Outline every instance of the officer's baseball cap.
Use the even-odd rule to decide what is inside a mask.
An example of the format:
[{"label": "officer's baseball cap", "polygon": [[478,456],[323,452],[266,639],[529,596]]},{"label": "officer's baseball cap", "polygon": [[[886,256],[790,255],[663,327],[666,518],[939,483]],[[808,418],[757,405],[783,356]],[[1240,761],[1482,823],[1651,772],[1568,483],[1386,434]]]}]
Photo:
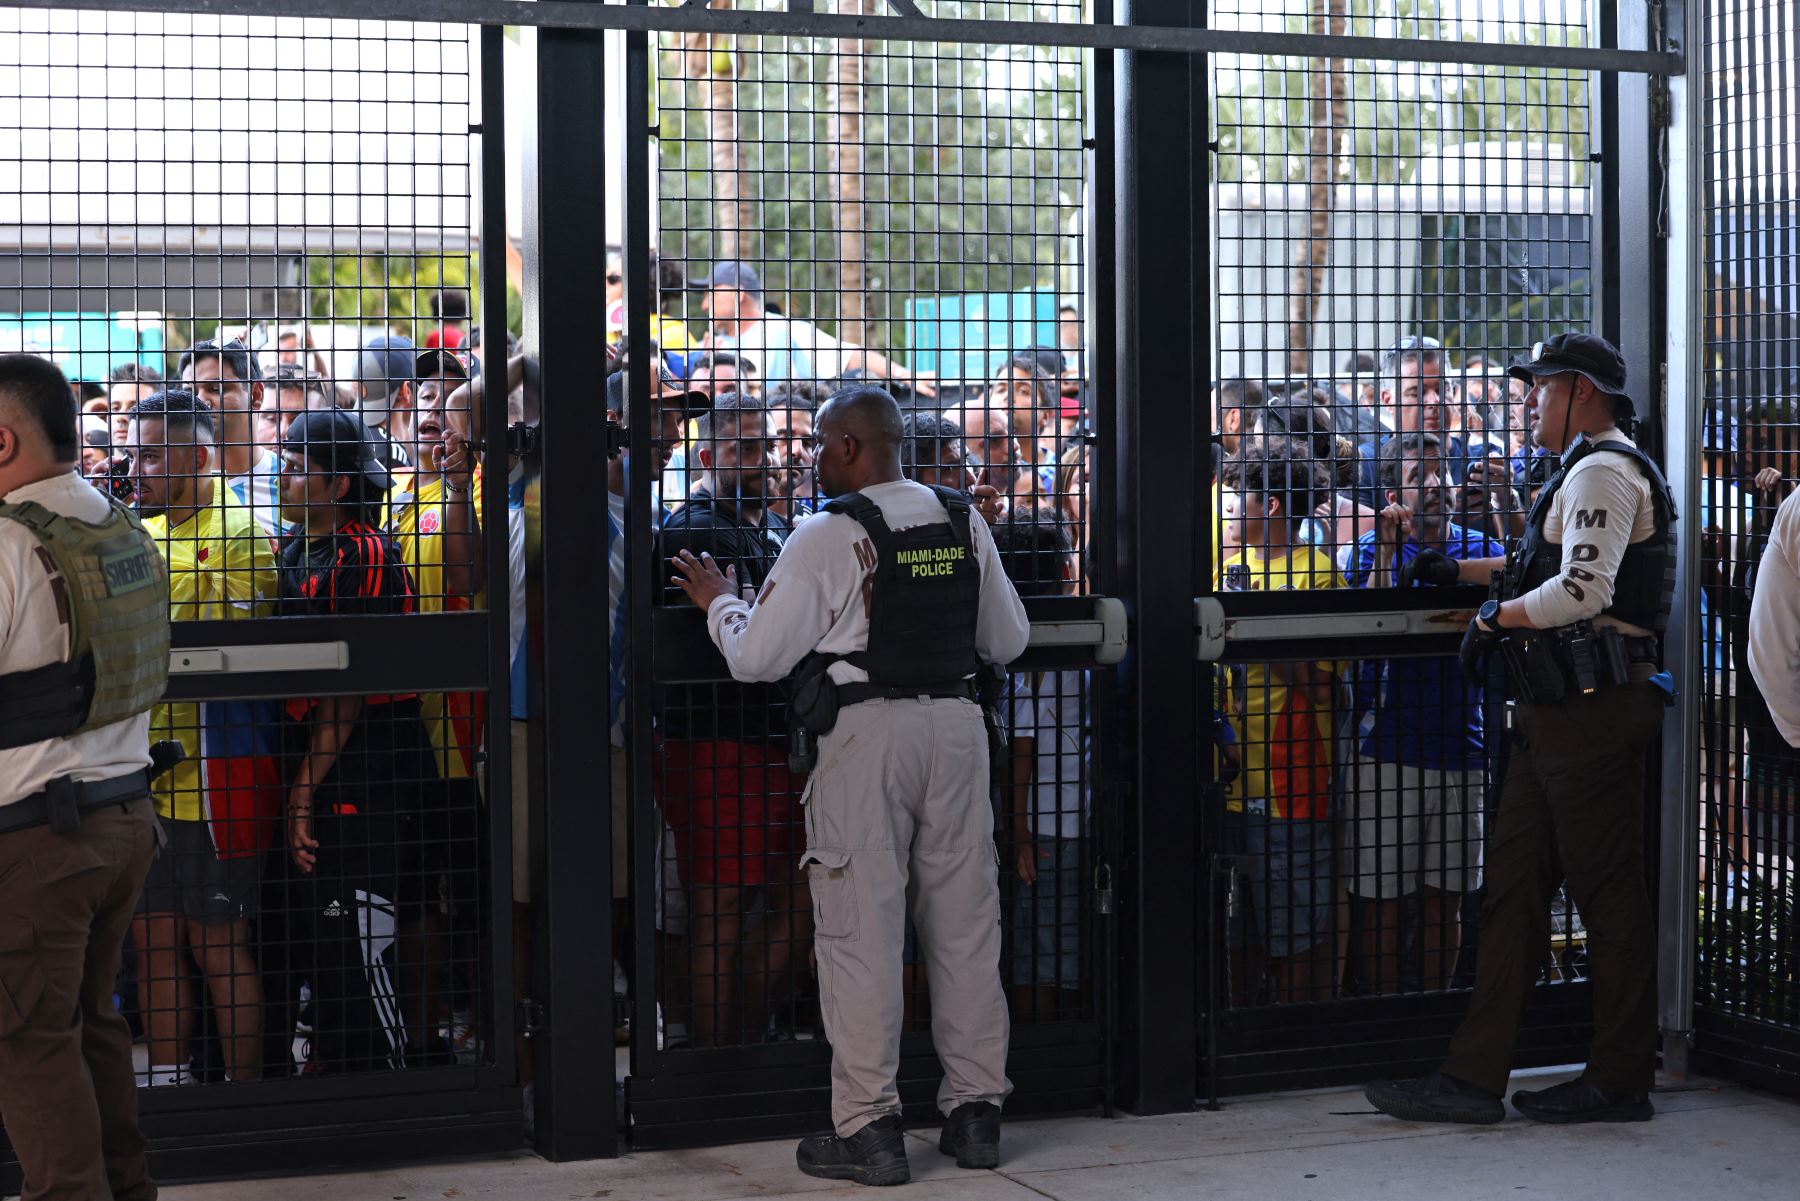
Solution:
[{"label": "officer's baseball cap", "polygon": [[384,492],[391,486],[391,475],[378,457],[377,447],[364,424],[347,410],[309,410],[296,418],[282,442],[283,450],[299,455],[310,468],[336,476],[360,476],[378,492]]},{"label": "officer's baseball cap", "polygon": [[387,422],[392,394],[400,387],[415,380],[415,351],[413,343],[401,335],[384,335],[371,340],[363,349],[359,357],[356,379],[362,386],[362,394],[358,401],[358,409],[367,425],[379,425]]},{"label": "officer's baseball cap", "polygon": [[722,261],[714,264],[713,268],[705,275],[689,281],[687,285],[689,290],[703,291],[716,287],[729,287],[738,289],[754,297],[760,297],[763,290],[759,275],[750,264],[740,261]]},{"label": "officer's baseball cap", "polygon": [[[688,417],[696,417],[712,409],[712,399],[707,393],[689,387],[676,378],[659,359],[657,380],[653,384],[653,397],[659,402],[678,401]],[[607,411],[622,414],[626,412],[627,371],[619,370],[610,375],[607,381]]]},{"label": "officer's baseball cap", "polygon": [[1515,358],[1508,368],[1508,375],[1530,384],[1534,377],[1573,373],[1583,375],[1600,391],[1619,398],[1626,398],[1626,364],[1620,352],[1602,336],[1570,331],[1534,344],[1528,354]]}]

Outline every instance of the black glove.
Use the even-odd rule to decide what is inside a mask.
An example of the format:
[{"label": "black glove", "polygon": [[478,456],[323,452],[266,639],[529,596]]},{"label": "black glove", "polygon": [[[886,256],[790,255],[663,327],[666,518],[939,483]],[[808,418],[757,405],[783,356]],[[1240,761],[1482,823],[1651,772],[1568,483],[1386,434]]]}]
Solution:
[{"label": "black glove", "polygon": [[1455,586],[1460,580],[1458,561],[1436,550],[1424,549],[1402,566],[1399,576],[1399,587],[1410,587],[1421,581],[1438,586]]},{"label": "black glove", "polygon": [[1501,632],[1488,630],[1476,616],[1470,620],[1460,647],[1459,658],[1464,676],[1471,686],[1480,687],[1486,683],[1485,667],[1488,655],[1496,648],[1502,636]]}]

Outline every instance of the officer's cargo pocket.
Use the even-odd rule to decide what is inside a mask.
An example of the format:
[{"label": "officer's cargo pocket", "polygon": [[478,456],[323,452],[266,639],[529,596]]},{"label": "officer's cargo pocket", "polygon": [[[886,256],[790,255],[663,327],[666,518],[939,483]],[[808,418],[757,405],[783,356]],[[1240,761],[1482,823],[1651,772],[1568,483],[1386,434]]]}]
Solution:
[{"label": "officer's cargo pocket", "polygon": [[809,848],[802,857],[802,863],[806,868],[815,917],[815,937],[849,941],[858,938],[859,922],[857,895],[852,874],[852,857],[848,851],[832,848]]},{"label": "officer's cargo pocket", "polygon": [[27,1028],[44,992],[45,978],[36,952],[33,925],[27,920],[12,916],[0,920],[0,1039],[9,1038]]}]

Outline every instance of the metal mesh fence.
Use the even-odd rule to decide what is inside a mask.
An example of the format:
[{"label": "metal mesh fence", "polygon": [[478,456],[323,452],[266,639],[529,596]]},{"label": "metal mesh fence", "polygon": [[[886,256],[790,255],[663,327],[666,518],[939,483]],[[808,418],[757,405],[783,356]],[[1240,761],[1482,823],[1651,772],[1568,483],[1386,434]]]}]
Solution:
[{"label": "metal mesh fence", "polygon": [[[1590,76],[1571,70],[1222,55],[1211,57],[1214,181],[1213,567],[1215,588],[1231,593],[1402,586],[1401,570],[1426,546],[1469,561],[1499,556],[1546,478],[1547,454],[1533,439],[1526,384],[1506,376],[1504,365],[1556,331],[1587,328],[1591,316]],[[1230,1006],[1464,987],[1473,981],[1485,832],[1492,828],[1509,718],[1497,682],[1469,687],[1452,659],[1407,658],[1241,664],[1217,670],[1215,760],[1227,787],[1213,837],[1233,874],[1224,931],[1231,961]],[[1588,5],[1556,3],[1501,15],[1437,6],[1220,0],[1211,6],[1214,27],[1552,45],[1588,45]],[[1544,964],[1547,980],[1580,974],[1580,919],[1560,897],[1550,922],[1564,949]]]},{"label": "metal mesh fence", "polygon": [[1725,1],[1706,4],[1705,120],[1703,132],[1705,387],[1700,436],[1700,666],[1703,686],[1698,1004],[1715,1012],[1793,1027],[1800,1022],[1800,995],[1795,962],[1795,801],[1800,762],[1777,729],[1766,698],[1748,668],[1749,612],[1758,588],[1776,586],[1758,577],[1778,511],[1800,476],[1800,422],[1794,341],[1796,250],[1792,235],[1795,96],[1791,61],[1796,33],[1794,13],[1787,5]]},{"label": "metal mesh fence", "polygon": [[[1094,400],[1085,345],[1086,61],[1079,50],[744,37],[664,37],[656,47],[658,313],[651,325],[664,366],[713,399],[709,418],[666,421],[659,435],[658,556],[706,549],[758,588],[789,533],[824,505],[813,471],[816,408],[833,393],[864,382],[886,387],[904,409],[903,469],[913,481],[967,492],[1023,595],[1058,596],[1090,587]],[[812,911],[797,863],[806,779],[788,771],[782,692],[766,685],[674,685],[659,698],[654,786],[670,841],[660,913],[664,1042],[699,1045],[814,1038],[821,1032],[808,954]],[[1005,885],[1005,976],[1018,1022],[1092,1014],[1092,684],[1083,671],[1053,671],[1012,676],[992,790]],[[938,5],[938,15],[1063,21],[1081,18],[1073,2]],[[909,922],[905,950],[906,1028],[925,1029],[931,1015],[926,957]],[[609,331],[624,329],[624,301],[609,299]],[[671,933],[670,909],[685,912],[685,931]],[[873,11],[851,0],[838,11]]]},{"label": "metal mesh fence", "polygon": [[[426,24],[0,9],[0,347],[56,361],[80,408],[82,474],[141,518],[168,565],[174,620],[252,623],[278,644],[286,616],[412,617],[483,607],[479,393],[468,386],[480,343],[469,322],[476,285],[473,235],[471,29]],[[217,699],[166,702],[153,713],[151,739],[181,744],[187,758],[157,785],[155,801],[166,835],[132,924],[118,994],[138,1036],[137,1068],[146,1087],[450,1065],[482,1057],[484,1022],[477,787],[486,695],[391,689],[361,696],[237,698],[226,685]],[[455,650],[485,665],[486,646]]]}]

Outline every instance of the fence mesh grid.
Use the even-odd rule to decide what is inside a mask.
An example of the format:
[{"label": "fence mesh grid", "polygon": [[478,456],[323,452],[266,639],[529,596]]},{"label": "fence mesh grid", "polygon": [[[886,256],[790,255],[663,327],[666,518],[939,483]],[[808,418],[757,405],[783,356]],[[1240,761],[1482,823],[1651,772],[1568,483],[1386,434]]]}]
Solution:
[{"label": "fence mesh grid", "polygon": [[[812,459],[815,410],[832,392],[863,381],[887,387],[904,409],[903,467],[909,479],[969,492],[1023,595],[1055,596],[1087,590],[1093,406],[1085,344],[1085,55],[1073,49],[663,35],[655,50],[659,136],[656,341],[665,363],[714,400],[711,418],[663,430],[659,556],[706,548],[758,587],[789,531],[831,498],[816,494]],[[671,687],[660,700],[654,788],[669,842],[659,908],[665,1041],[703,1045],[817,1037],[821,1031],[807,953],[812,913],[798,862],[804,778],[788,772],[780,690],[721,683]],[[1092,1014],[1091,682],[1083,671],[1014,674],[1003,705],[1007,726],[992,789],[1003,869],[1004,975],[1020,1023]],[[1077,21],[1075,3],[936,4],[933,16]],[[907,1029],[925,1029],[931,1015],[924,956],[908,923],[905,977]],[[875,13],[874,0],[846,0],[833,11]],[[623,300],[612,297],[608,329],[623,328]]]},{"label": "fence mesh grid", "polygon": [[1762,582],[1759,571],[1780,507],[1800,476],[1800,387],[1794,350],[1797,272],[1792,174],[1800,144],[1793,130],[1795,17],[1790,6],[1750,0],[1717,0],[1704,6],[1706,45],[1702,180],[1706,224],[1703,229],[1704,395],[1700,433],[1699,566],[1702,694],[1701,841],[1697,1002],[1705,1010],[1792,1027],[1800,1025],[1800,984],[1797,980],[1794,848],[1800,761],[1782,736],[1748,661],[1751,601]]},{"label": "fence mesh grid", "polygon": [[[56,361],[79,408],[81,472],[142,519],[169,568],[173,619],[256,623],[277,643],[284,615],[398,617],[482,606],[478,397],[470,381],[474,294],[471,29],[447,25],[0,8],[0,348]],[[371,696],[166,702],[153,713],[151,739],[181,744],[187,757],[155,786],[166,835],[130,931],[118,996],[138,1038],[139,1081],[148,1087],[469,1063],[484,1053],[476,785],[484,696],[393,691]],[[455,650],[485,662],[485,646]]]},{"label": "fence mesh grid", "polygon": [[[1214,393],[1213,584],[1223,592],[1398,586],[1402,567],[1426,545],[1461,559],[1491,558],[1523,530],[1525,513],[1547,475],[1546,452],[1533,442],[1526,384],[1505,375],[1506,364],[1555,332],[1589,327],[1591,309],[1591,76],[1571,70],[1220,54],[1210,58],[1213,135]],[[1215,845],[1234,881],[1223,933],[1230,957],[1230,1007],[1438,989],[1473,983],[1484,837],[1492,829],[1508,719],[1496,681],[1470,688],[1452,658],[1239,664],[1218,670],[1212,687],[1221,718],[1211,752],[1226,789]],[[1442,6],[1352,5],[1342,0],[1216,0],[1210,14],[1219,28],[1576,46],[1589,44],[1587,4],[1553,3],[1501,16]],[[1579,916],[1559,897],[1544,979],[1572,979],[1584,970]]]}]

